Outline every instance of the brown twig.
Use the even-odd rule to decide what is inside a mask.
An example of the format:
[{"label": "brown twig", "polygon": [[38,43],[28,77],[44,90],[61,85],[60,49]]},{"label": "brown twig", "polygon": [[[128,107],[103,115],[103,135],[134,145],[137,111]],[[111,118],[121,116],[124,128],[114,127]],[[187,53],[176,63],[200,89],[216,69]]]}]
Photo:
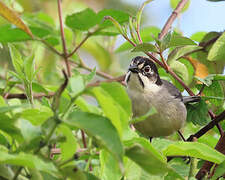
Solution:
[{"label": "brown twig", "polygon": [[172,24],[177,17],[188,1],[189,0],[181,0],[178,4],[176,8],[174,10],[171,15],[168,19],[163,28],[160,34],[159,35],[159,39],[163,39],[163,38],[168,32],[172,25]]},{"label": "brown twig", "polygon": [[69,63],[67,56],[68,56],[65,37],[62,18],[62,13],[61,0],[56,1],[58,2],[58,12],[60,27],[61,36],[63,51],[64,54],[63,55],[67,70],[68,77],[72,76],[71,75],[71,71]]},{"label": "brown twig", "polygon": [[[10,94],[8,93],[6,97],[4,98],[9,99],[17,98],[20,99],[27,99],[27,97],[25,93]],[[43,93],[39,93],[33,94],[33,98],[38,99],[42,98],[43,97],[50,98],[54,96],[54,92],[50,92],[47,94]]]},{"label": "brown twig", "polygon": [[[207,161],[206,161],[201,168],[197,174],[196,177],[198,180],[202,179],[204,176],[210,172],[211,168],[212,167],[214,163]],[[220,152],[224,154],[225,154],[225,133],[223,133],[218,142],[216,145],[215,149]],[[211,176],[213,175],[212,173]]]},{"label": "brown twig", "polygon": [[[125,85],[125,83],[123,82],[125,78],[125,75],[121,75],[123,76],[115,77],[116,78],[111,77],[106,80],[98,81],[91,83],[87,84],[87,87],[93,87],[101,85],[99,84],[105,82],[107,83],[108,81],[108,83],[113,82],[119,82],[123,85]],[[6,99],[11,99],[15,98],[22,99],[27,99],[26,94],[22,93],[13,94],[7,93]],[[37,93],[32,96],[36,99],[39,99],[43,97],[50,98],[54,96],[56,94],[53,92],[48,92],[48,94],[42,93]]]},{"label": "brown twig", "polygon": [[81,129],[82,140],[84,148],[87,148],[87,145],[85,137],[85,132],[82,130]]},{"label": "brown twig", "polygon": [[210,122],[205,126],[202,128],[197,132],[193,135],[192,135],[186,140],[188,141],[192,141],[193,137],[199,138],[206,133],[211,129],[217,124],[221,121],[225,119],[225,111],[224,111],[217,116]]},{"label": "brown twig", "polygon": [[199,43],[199,46],[203,47],[204,49],[208,46],[212,44],[216,41],[217,41],[217,40],[221,35],[222,34],[218,35],[217,36],[213,38],[208,41]]}]

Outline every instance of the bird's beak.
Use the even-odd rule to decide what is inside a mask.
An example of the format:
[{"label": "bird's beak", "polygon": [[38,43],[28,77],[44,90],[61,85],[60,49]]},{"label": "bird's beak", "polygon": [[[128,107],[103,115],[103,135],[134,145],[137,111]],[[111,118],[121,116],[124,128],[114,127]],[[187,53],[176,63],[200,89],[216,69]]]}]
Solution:
[{"label": "bird's beak", "polygon": [[129,71],[133,72],[134,73],[138,73],[139,71],[138,67],[136,66],[138,65],[133,65],[129,67]]}]

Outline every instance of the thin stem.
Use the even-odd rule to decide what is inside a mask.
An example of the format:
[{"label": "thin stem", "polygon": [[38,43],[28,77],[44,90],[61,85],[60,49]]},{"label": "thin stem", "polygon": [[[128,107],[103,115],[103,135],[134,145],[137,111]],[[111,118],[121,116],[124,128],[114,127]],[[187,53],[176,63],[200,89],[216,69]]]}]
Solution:
[{"label": "thin stem", "polygon": [[21,172],[23,168],[24,167],[19,167],[19,168],[16,172],[13,178],[13,180],[16,180]]},{"label": "thin stem", "polygon": [[60,167],[72,161],[74,161],[74,159],[76,158],[73,157],[69,158],[69,159],[64,161],[57,166]]},{"label": "thin stem", "polygon": [[92,32],[88,32],[86,36],[84,38],[75,48],[71,53],[67,55],[67,58],[71,57],[74,53],[76,53],[79,48],[86,42],[88,38],[94,34],[95,32],[99,31],[99,28],[96,29],[96,30]]},{"label": "thin stem", "polygon": [[165,60],[161,51],[160,50],[159,54],[164,65],[167,72],[169,71],[169,67]]},{"label": "thin stem", "polygon": [[188,178],[188,180],[190,180],[194,177],[194,173],[196,172],[194,172],[196,168],[196,161],[194,157],[189,157],[191,158],[190,163],[190,168]]},{"label": "thin stem", "polygon": [[81,130],[82,140],[84,148],[87,148],[87,142],[86,144],[85,134],[83,130]]},{"label": "thin stem", "polygon": [[66,44],[64,31],[62,17],[62,13],[61,0],[56,1],[58,2],[58,12],[60,27],[61,37],[63,50],[64,54],[63,53],[65,63],[66,65],[68,77],[71,77],[71,71],[69,63],[67,56],[67,48]]},{"label": "thin stem", "polygon": [[192,135],[186,140],[188,141],[192,141],[193,137],[199,138],[200,137],[210,130],[211,129],[217,124],[221,121],[225,119],[225,111],[222,112],[222,113],[217,116],[205,126],[202,128],[197,132],[193,135]]},{"label": "thin stem", "polygon": [[46,46],[54,53],[62,57],[63,57],[63,54],[62,54],[58,51],[52,46],[47,43],[44,39],[38,39],[36,40],[40,41]]},{"label": "thin stem", "polygon": [[124,38],[125,39],[131,44],[135,47],[137,45],[129,39],[126,35],[122,34],[122,35]]},{"label": "thin stem", "polygon": [[[46,139],[44,143],[45,144],[40,144],[38,149],[33,153],[36,154],[41,150],[41,149],[47,145],[55,130],[58,124],[58,119],[55,121],[57,121],[50,132],[46,138]],[[13,180],[16,180],[24,167],[20,166],[22,167],[19,167],[19,168],[16,172],[13,178]]]},{"label": "thin stem", "polygon": [[[107,79],[113,79],[113,76],[110,75],[101,71],[97,70],[96,69],[96,74],[103,77]],[[80,62],[79,66],[91,72],[93,69],[87,66],[81,58],[79,57]]]},{"label": "thin stem", "polygon": [[178,133],[183,141],[185,142],[186,141],[183,135],[180,131],[179,129],[178,132]]},{"label": "thin stem", "polygon": [[168,19],[163,28],[160,34],[159,35],[159,39],[164,39],[162,38],[166,35],[170,28],[171,28],[172,24],[177,17],[188,1],[189,0],[181,0],[178,4],[176,8],[174,10],[171,15]]}]

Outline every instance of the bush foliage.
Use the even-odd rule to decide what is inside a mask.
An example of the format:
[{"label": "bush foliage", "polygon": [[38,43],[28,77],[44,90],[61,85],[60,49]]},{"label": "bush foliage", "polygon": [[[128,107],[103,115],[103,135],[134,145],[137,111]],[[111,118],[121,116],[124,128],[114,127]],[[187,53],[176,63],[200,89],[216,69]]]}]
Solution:
[{"label": "bush foliage", "polygon": [[[23,9],[17,1],[6,1],[0,1],[0,13],[4,20],[0,26],[0,57],[2,61],[1,65],[0,128],[0,179],[43,179],[56,180],[61,179],[98,180],[117,180],[182,179],[193,178],[203,166],[205,160],[219,165],[212,172],[212,165],[208,168],[209,176],[215,179],[225,174],[225,165],[224,146],[218,146],[225,142],[224,133],[225,105],[224,100],[225,90],[223,73],[225,64],[225,32],[198,32],[189,37],[185,37],[178,31],[174,30],[170,31],[151,26],[142,28],[141,23],[143,9],[151,0],[146,1],[139,9],[134,16],[125,11],[113,9],[103,9],[97,12],[90,8],[85,9],[62,16],[62,8],[63,2],[59,0],[54,2],[56,8],[54,18],[44,12],[23,13],[19,16]],[[178,87],[181,92],[185,91],[191,95],[197,94],[202,96],[202,102],[188,106],[188,114],[186,126],[182,131],[188,142],[184,142],[175,134],[167,138],[155,138],[151,143],[144,137],[130,128],[131,123],[140,119],[132,119],[131,103],[124,86],[124,72],[115,57],[123,52],[128,57],[132,54],[144,54],[154,61],[158,66],[160,76],[172,82]],[[171,6],[174,8],[185,5],[185,1],[171,0]],[[118,47],[114,48],[116,37],[123,37],[126,41]],[[174,156],[190,156],[190,163],[186,163],[182,158],[166,159]],[[176,13],[182,13],[188,9],[189,1],[182,11]],[[95,61],[97,68],[90,68]]]}]

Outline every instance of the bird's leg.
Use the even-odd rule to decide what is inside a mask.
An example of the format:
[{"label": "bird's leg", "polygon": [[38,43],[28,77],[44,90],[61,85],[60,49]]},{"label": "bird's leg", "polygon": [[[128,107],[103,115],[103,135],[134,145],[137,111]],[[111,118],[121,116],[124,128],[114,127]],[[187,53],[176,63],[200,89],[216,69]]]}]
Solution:
[{"label": "bird's leg", "polygon": [[178,133],[181,138],[185,143],[186,141],[182,133],[178,130]]},{"label": "bird's leg", "polygon": [[[188,164],[189,164],[191,160],[191,158],[189,157],[183,157],[183,158],[187,165]],[[178,133],[181,138],[184,142],[187,142],[184,137],[182,133],[178,130]]]},{"label": "bird's leg", "polygon": [[150,144],[152,141],[153,137],[149,137]]}]

